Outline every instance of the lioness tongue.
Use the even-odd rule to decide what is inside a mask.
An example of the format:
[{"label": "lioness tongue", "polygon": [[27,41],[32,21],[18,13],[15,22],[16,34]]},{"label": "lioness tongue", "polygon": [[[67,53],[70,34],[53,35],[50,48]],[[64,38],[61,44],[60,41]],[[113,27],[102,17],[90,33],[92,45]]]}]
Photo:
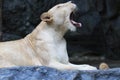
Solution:
[{"label": "lioness tongue", "polygon": [[78,27],[82,27],[82,24],[74,21],[75,20],[71,20],[71,23],[76,26]]}]

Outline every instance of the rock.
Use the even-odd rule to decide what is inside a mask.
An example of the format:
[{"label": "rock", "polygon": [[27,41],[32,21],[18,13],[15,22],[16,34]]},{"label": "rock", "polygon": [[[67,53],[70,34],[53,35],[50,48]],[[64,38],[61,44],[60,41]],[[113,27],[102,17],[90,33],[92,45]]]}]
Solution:
[{"label": "rock", "polygon": [[6,68],[0,69],[0,80],[119,80],[120,78],[120,68],[116,68],[107,70],[100,70],[90,71],[86,71],[70,70],[65,70],[61,71],[51,68],[45,67],[41,66],[43,67],[22,67]]},{"label": "rock", "polygon": [[2,22],[2,0],[0,0],[0,42],[1,40],[1,34]]},{"label": "rock", "polygon": [[[111,21],[110,25],[108,25],[108,27],[105,33],[107,34],[105,34],[106,40],[105,38],[106,42],[107,46],[106,44],[107,48],[108,53],[106,54],[108,58],[113,59],[114,58],[115,59],[119,59],[120,55],[119,52],[120,54],[120,42],[119,44],[120,38],[120,16]],[[116,55],[114,55],[115,52]]]},{"label": "rock", "polygon": [[[2,41],[5,41],[7,40],[10,39],[10,40],[16,40],[22,38],[16,34],[11,34],[11,33],[4,33],[2,35],[3,38],[2,38]],[[4,36],[4,37],[3,36]]]}]

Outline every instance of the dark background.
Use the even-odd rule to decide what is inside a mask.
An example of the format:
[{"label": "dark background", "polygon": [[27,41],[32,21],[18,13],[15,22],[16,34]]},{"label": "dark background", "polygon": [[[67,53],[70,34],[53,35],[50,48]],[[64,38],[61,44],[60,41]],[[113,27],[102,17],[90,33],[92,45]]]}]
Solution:
[{"label": "dark background", "polygon": [[[65,37],[67,41],[68,51],[70,58],[71,56],[70,61],[75,63],[79,63],[92,61],[93,63],[97,61],[99,62],[103,61],[107,61],[109,62],[114,61],[112,62],[120,60],[120,0],[72,0],[78,7],[78,11],[76,11],[76,16],[74,16],[76,20],[77,21],[82,23],[82,28],[78,28],[76,32],[72,33],[68,32],[70,34],[66,34]],[[40,22],[40,15],[44,12],[48,10],[55,5],[59,3],[66,2],[70,0],[2,0],[0,2],[2,1],[2,15],[0,14],[2,17],[2,27],[1,33],[2,31],[1,41],[16,40],[24,37],[34,29]]]}]

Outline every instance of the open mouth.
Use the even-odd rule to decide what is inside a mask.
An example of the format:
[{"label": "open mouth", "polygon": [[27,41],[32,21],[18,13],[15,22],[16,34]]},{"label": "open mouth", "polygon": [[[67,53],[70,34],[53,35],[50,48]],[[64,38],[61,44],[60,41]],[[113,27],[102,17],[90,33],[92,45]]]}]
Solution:
[{"label": "open mouth", "polygon": [[73,20],[74,16],[74,15],[73,11],[70,15],[70,20],[73,25],[77,27],[81,27],[83,25],[79,22],[77,22]]}]

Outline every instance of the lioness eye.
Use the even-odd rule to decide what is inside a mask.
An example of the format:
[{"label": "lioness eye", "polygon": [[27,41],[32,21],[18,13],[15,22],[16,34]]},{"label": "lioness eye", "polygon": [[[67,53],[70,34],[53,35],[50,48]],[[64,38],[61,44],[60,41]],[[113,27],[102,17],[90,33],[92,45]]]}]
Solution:
[{"label": "lioness eye", "polygon": [[60,8],[62,6],[57,6],[57,8]]}]

